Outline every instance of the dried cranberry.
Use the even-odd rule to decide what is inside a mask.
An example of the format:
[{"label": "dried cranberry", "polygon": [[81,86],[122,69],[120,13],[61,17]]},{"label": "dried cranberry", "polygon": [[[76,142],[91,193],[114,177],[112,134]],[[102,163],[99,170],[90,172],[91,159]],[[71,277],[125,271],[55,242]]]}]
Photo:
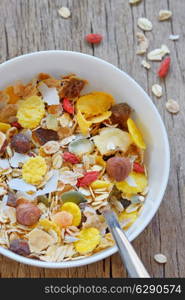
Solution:
[{"label": "dried cranberry", "polygon": [[27,153],[31,148],[31,144],[29,138],[23,134],[19,133],[19,134],[14,135],[11,140],[11,146],[16,152],[21,153]]},{"label": "dried cranberry", "polygon": [[10,246],[9,250],[10,250],[16,253],[17,254],[24,256],[28,256],[30,253],[30,251],[29,246],[27,241],[22,239],[15,239],[10,242]]}]

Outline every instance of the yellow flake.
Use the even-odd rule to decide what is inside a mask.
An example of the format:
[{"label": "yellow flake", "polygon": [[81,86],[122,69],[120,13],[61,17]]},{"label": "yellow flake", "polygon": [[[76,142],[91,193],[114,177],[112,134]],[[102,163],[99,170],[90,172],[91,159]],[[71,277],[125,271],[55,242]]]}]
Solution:
[{"label": "yellow flake", "polygon": [[102,114],[89,119],[87,120],[93,123],[98,123],[102,122],[110,117],[112,113],[111,111],[107,111],[103,113]]},{"label": "yellow flake", "polygon": [[79,226],[81,222],[81,211],[78,205],[73,202],[67,202],[63,204],[61,208],[61,211],[65,211],[68,212],[73,215],[73,219],[72,224],[74,226]]},{"label": "yellow flake", "polygon": [[20,123],[23,128],[28,128],[32,129],[38,126],[41,120],[44,116],[45,112],[45,107],[44,103],[40,97],[36,96],[32,96],[23,101],[20,106],[17,113],[18,122]]},{"label": "yellow flake", "polygon": [[143,192],[146,187],[148,183],[147,178],[145,174],[135,173],[137,172],[132,172],[128,175],[131,176],[134,181],[135,181],[136,185],[137,186],[133,186],[129,185],[126,181],[117,182],[115,183],[116,187],[124,193],[127,194],[136,194],[142,192]]},{"label": "yellow flake", "polygon": [[129,118],[127,122],[128,129],[131,136],[134,142],[138,147],[142,149],[146,149],[146,145],[143,139],[142,133],[140,131],[137,127],[134,121],[130,118]]},{"label": "yellow flake", "polygon": [[91,185],[92,188],[94,189],[109,188],[111,185],[112,184],[108,181],[101,180],[98,180],[94,181]]},{"label": "yellow flake", "polygon": [[40,184],[42,180],[44,175],[45,175],[47,170],[47,166],[44,158],[40,156],[35,156],[37,157],[30,157],[28,161],[24,163],[22,170],[22,176],[24,180],[28,183],[36,185]]},{"label": "yellow flake", "polygon": [[16,95],[14,91],[14,87],[13,86],[9,86],[5,89],[5,93],[8,95],[9,99],[8,101],[10,104],[14,104],[17,103],[20,98],[20,97]]},{"label": "yellow flake", "polygon": [[7,123],[0,122],[0,131],[5,133],[7,130],[11,128],[11,125]]},{"label": "yellow flake", "polygon": [[86,120],[82,114],[81,111],[78,111],[77,114],[77,121],[80,128],[82,134],[84,135],[88,134],[89,127],[93,124],[91,122]]},{"label": "yellow flake", "polygon": [[40,219],[38,225],[41,225],[45,231],[50,232],[48,231],[53,230],[57,233],[58,237],[59,242],[61,238],[61,231],[59,226],[55,223],[54,222],[47,219]]},{"label": "yellow flake", "polygon": [[138,216],[138,212],[137,211],[130,213],[126,213],[128,212],[124,211],[120,213],[118,218],[120,222],[121,222],[125,221],[125,225],[123,227],[124,229],[128,229],[136,220]]},{"label": "yellow flake", "polygon": [[77,237],[79,240],[74,243],[76,251],[80,253],[81,254],[85,254],[91,252],[97,247],[100,242],[101,237],[100,234],[99,230],[93,227],[89,228],[86,228],[82,229]]}]

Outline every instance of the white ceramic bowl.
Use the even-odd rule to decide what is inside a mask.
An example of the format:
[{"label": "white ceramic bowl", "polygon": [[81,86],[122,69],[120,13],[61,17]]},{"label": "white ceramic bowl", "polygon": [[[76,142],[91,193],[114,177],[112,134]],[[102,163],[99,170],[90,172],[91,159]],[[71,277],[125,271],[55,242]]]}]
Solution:
[{"label": "white ceramic bowl", "polygon": [[[18,80],[28,81],[40,72],[50,73],[55,76],[70,73],[75,73],[79,76],[88,80],[89,84],[84,92],[95,90],[105,91],[112,94],[115,98],[117,102],[127,102],[135,111],[135,118],[143,133],[147,146],[146,159],[149,175],[149,185],[150,187],[143,210],[139,218],[127,232],[127,236],[131,242],[135,238],[142,232],[152,219],[158,209],[164,194],[168,179],[170,162],[169,145],[165,128],[160,116],[156,108],[149,97],[139,85],[128,75],[114,66],[98,58],[80,53],[67,51],[42,51],[21,56],[10,60],[0,65],[0,90],[15,81]],[[115,246],[89,257],[79,260],[56,263],[44,262],[23,257],[1,247],[0,248],[0,253],[19,262],[39,267],[54,268],[65,268],[81,266],[101,260],[111,255],[117,251],[117,247]]]}]

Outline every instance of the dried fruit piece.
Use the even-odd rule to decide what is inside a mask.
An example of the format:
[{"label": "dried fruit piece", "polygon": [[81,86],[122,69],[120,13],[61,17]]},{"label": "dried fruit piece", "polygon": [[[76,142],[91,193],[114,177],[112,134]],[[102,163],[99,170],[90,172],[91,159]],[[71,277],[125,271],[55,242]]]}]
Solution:
[{"label": "dried fruit piece", "polygon": [[171,60],[170,56],[167,56],[161,63],[160,67],[157,73],[160,78],[165,78],[167,75],[169,71],[170,67]]},{"label": "dried fruit piece", "polygon": [[125,152],[126,152],[129,146],[131,145],[132,141],[130,134],[118,128],[110,128],[106,127],[108,128],[104,128],[101,130],[99,135],[93,137],[94,142],[96,146],[102,155],[108,155],[114,153],[114,152],[119,150]]},{"label": "dried fruit piece", "polygon": [[56,141],[50,141],[46,143],[45,143],[43,147],[42,148],[46,154],[53,154],[57,152],[57,150],[58,152],[60,148],[60,144]]},{"label": "dried fruit piece", "polygon": [[73,202],[67,202],[62,205],[61,209],[62,213],[64,211],[69,213],[72,214],[73,218],[72,223],[73,226],[79,226],[81,222],[81,211],[78,205]]},{"label": "dried fruit piece", "polygon": [[49,129],[39,128],[35,130],[34,130],[32,134],[33,140],[41,145],[44,145],[46,142],[51,141],[58,141],[59,139],[59,137],[56,131]]},{"label": "dried fruit piece", "polygon": [[19,107],[17,114],[18,122],[20,123],[23,128],[28,128],[32,129],[39,125],[39,124],[41,120],[44,116],[45,112],[45,108],[44,103],[40,97],[36,96],[32,96],[23,101],[21,105]]},{"label": "dried fruit piece", "polygon": [[27,256],[31,253],[30,252],[29,246],[27,241],[23,239],[15,239],[11,241],[10,244],[9,250],[10,250],[15,253],[23,256]]},{"label": "dried fruit piece", "polygon": [[74,106],[72,102],[72,100],[71,102],[68,98],[64,98],[62,103],[63,105],[63,109],[70,114],[74,114]]},{"label": "dried fruit piece", "polygon": [[121,191],[126,194],[135,194],[145,191],[143,190],[147,187],[148,181],[147,183],[147,178],[144,174],[133,172],[131,172],[128,178],[124,181],[120,182],[116,182],[116,187]]},{"label": "dried fruit piece", "polygon": [[138,21],[138,27],[143,30],[146,31],[151,31],[153,27],[151,21],[150,21],[146,18],[139,18]]},{"label": "dried fruit piece", "polygon": [[131,163],[129,159],[128,158],[120,157],[111,157],[113,158],[109,158],[107,162],[106,170],[109,176],[113,178],[115,180],[119,182],[119,181],[123,181],[128,176],[131,171]]},{"label": "dried fruit piece", "polygon": [[62,98],[66,98],[64,97],[71,99],[75,99],[73,98],[79,97],[81,91],[84,87],[87,82],[87,81],[84,80],[77,77],[73,75],[69,75],[62,79],[62,87],[60,91],[60,97]]},{"label": "dried fruit piece", "polygon": [[96,34],[90,33],[92,34],[87,34],[85,37],[85,39],[88,43],[93,44],[98,44],[102,41],[103,37],[101,34]]},{"label": "dried fruit piece", "polygon": [[90,228],[86,228],[82,229],[77,237],[79,240],[74,243],[76,251],[80,253],[81,254],[86,254],[93,251],[98,245],[100,242],[101,238],[99,230],[95,228],[91,227]]},{"label": "dried fruit piece", "polygon": [[77,107],[80,112],[84,114],[86,118],[96,116],[105,112],[109,110],[110,108],[114,103],[114,98],[110,94],[103,92],[93,92],[89,94],[87,94],[85,95],[80,97],[77,102]]},{"label": "dried fruit piece", "polygon": [[11,125],[12,127],[16,127],[18,129],[22,129],[22,126],[17,122],[12,122]]},{"label": "dried fruit piece", "polygon": [[169,112],[173,114],[177,114],[180,110],[180,106],[179,105],[175,100],[171,99],[169,99],[166,103],[166,108],[168,111]]},{"label": "dried fruit piece", "polygon": [[5,134],[1,132],[0,133],[0,156],[4,154],[5,151],[8,144],[8,142]]},{"label": "dried fruit piece", "polygon": [[125,128],[127,127],[127,121],[131,114],[132,110],[130,106],[126,103],[120,103],[112,106],[111,111],[112,113],[111,118],[112,124],[118,124],[120,128],[124,129]]},{"label": "dried fruit piece", "polygon": [[31,144],[29,138],[25,135],[21,133],[14,135],[11,140],[11,146],[16,152],[21,153],[23,154],[29,152],[31,148]]},{"label": "dried fruit piece", "polygon": [[53,216],[53,221],[58,225],[59,225],[60,228],[65,228],[72,225],[73,219],[73,215],[70,213],[66,211],[62,211],[57,213]]},{"label": "dried fruit piece", "polygon": [[64,193],[63,193],[61,197],[61,199],[63,203],[68,202],[73,202],[78,205],[81,203],[85,202],[87,201],[82,194],[76,191],[69,191]]},{"label": "dried fruit piece", "polygon": [[97,180],[98,176],[99,176],[99,172],[97,171],[93,171],[89,172],[86,172],[83,177],[78,178],[77,186],[80,187],[84,187],[91,184],[93,181]]},{"label": "dried fruit piece", "polygon": [[73,153],[68,152],[64,152],[63,155],[63,157],[64,161],[69,162],[72,164],[76,164],[80,162],[79,158]]},{"label": "dried fruit piece", "polygon": [[93,142],[88,139],[84,139],[86,138],[82,139],[78,139],[71,142],[68,147],[69,151],[76,154],[77,155],[81,156],[81,155],[93,152],[94,148],[94,146]]},{"label": "dried fruit piece", "polygon": [[0,122],[0,131],[6,133],[4,132],[8,132],[6,131],[11,128],[11,125],[7,123]]},{"label": "dried fruit piece", "polygon": [[172,16],[172,12],[169,10],[160,10],[159,13],[159,21],[164,21],[170,19]]},{"label": "dried fruit piece", "polygon": [[146,149],[146,147],[145,143],[143,139],[143,137],[140,131],[137,127],[133,120],[130,117],[127,122],[129,133],[130,133],[132,138],[134,142],[138,147],[142,149]]},{"label": "dried fruit piece", "polygon": [[137,173],[145,173],[145,170],[144,166],[143,166],[140,164],[136,162],[134,162],[133,165],[133,171]]},{"label": "dried fruit piece", "polygon": [[47,166],[44,158],[40,156],[35,156],[37,157],[32,157],[26,162],[24,164],[22,168],[22,176],[25,181],[31,184],[37,185],[41,183],[42,180],[44,175],[45,175],[47,170]]},{"label": "dried fruit piece", "polygon": [[39,208],[35,205],[31,203],[27,202],[28,203],[19,204],[16,208],[16,216],[17,222],[23,225],[30,226],[36,224],[39,219],[41,215],[41,212]]},{"label": "dried fruit piece", "polygon": [[17,200],[16,196],[13,192],[9,192],[8,194],[7,205],[12,207],[16,207],[16,203],[17,205],[16,200]]},{"label": "dried fruit piece", "polygon": [[20,98],[19,96],[15,94],[14,87],[12,86],[10,86],[6,88],[5,91],[5,92],[8,96],[9,97],[8,102],[12,104],[13,104],[17,103]]},{"label": "dried fruit piece", "polygon": [[12,121],[12,117],[14,119],[16,115],[17,111],[17,105],[15,104],[9,104],[5,105],[5,106],[1,108],[0,113],[0,122],[9,123],[13,122]]},{"label": "dried fruit piece", "polygon": [[159,264],[163,264],[167,263],[167,258],[164,254],[160,253],[156,254],[154,256],[155,261],[159,263]]},{"label": "dried fruit piece", "polygon": [[159,98],[162,96],[162,87],[158,84],[154,84],[152,87],[152,91],[155,96]]},{"label": "dried fruit piece", "polygon": [[71,16],[71,12],[70,12],[69,8],[65,7],[61,7],[58,11],[59,15],[62,17],[66,19],[70,17]]}]

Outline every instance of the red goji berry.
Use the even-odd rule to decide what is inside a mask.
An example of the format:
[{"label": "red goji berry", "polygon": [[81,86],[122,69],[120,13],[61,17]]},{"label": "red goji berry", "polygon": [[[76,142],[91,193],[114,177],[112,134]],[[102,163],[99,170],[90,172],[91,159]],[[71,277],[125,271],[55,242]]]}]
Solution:
[{"label": "red goji berry", "polygon": [[134,162],[133,167],[133,171],[137,172],[138,173],[145,173],[145,171],[144,166],[143,166],[136,162]]},{"label": "red goji berry", "polygon": [[12,127],[16,127],[18,129],[22,129],[22,126],[17,122],[12,122],[11,125]]},{"label": "red goji berry", "polygon": [[63,155],[63,159],[67,162],[71,162],[69,163],[75,164],[80,162],[79,158],[74,154],[69,152],[64,152]]},{"label": "red goji berry", "polygon": [[77,186],[80,187],[84,187],[90,184],[98,178],[99,174],[99,172],[97,171],[89,171],[91,172],[86,172],[83,177],[79,178],[78,177]]},{"label": "red goji berry", "polygon": [[71,101],[67,98],[64,98],[63,101],[63,109],[70,114],[74,114],[74,106]]},{"label": "red goji berry", "polygon": [[168,73],[168,72],[170,68],[171,59],[170,56],[167,56],[161,63],[160,67],[157,73],[160,78],[165,78]]},{"label": "red goji berry", "polygon": [[89,43],[93,44],[97,44],[101,42],[103,38],[102,35],[98,34],[91,34],[93,33],[89,34],[85,36],[85,40]]}]

